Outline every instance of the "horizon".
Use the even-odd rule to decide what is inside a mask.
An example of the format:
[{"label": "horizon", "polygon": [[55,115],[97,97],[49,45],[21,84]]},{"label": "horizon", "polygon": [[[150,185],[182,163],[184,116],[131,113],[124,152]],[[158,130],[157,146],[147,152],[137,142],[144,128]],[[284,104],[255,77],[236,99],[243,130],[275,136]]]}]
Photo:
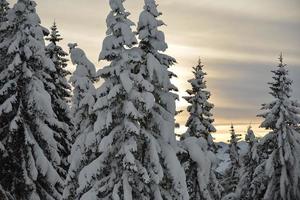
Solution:
[{"label": "horizon", "polygon": [[[187,82],[192,76],[192,67],[196,66],[199,56],[205,66],[204,71],[208,73],[206,77],[208,89],[212,95],[210,101],[216,105],[213,111],[217,133],[213,135],[217,141],[226,142],[229,137],[229,131],[231,123],[235,124],[236,132],[242,134],[247,132],[247,128],[251,123],[257,136],[263,136],[267,131],[258,127],[262,119],[255,117],[259,112],[262,103],[266,103],[272,101],[267,83],[271,80],[272,75],[270,71],[276,68],[280,51],[284,56],[284,61],[288,66],[290,77],[293,81],[293,99],[300,99],[300,92],[299,88],[300,82],[300,14],[299,10],[300,2],[296,0],[281,1],[277,0],[267,0],[262,2],[258,0],[248,0],[242,1],[234,0],[218,2],[211,0],[205,0],[199,1],[187,0],[183,2],[179,0],[158,0],[159,9],[163,14],[160,18],[169,26],[163,28],[169,48],[167,54],[176,58],[179,63],[170,69],[177,74],[179,78],[172,80],[179,89],[181,97],[186,95],[185,90],[191,87]],[[109,10],[107,1],[92,0],[88,2],[80,0],[63,0],[55,2],[48,0],[37,0],[37,11],[41,19],[43,26],[49,28],[55,20],[61,34],[64,39],[61,45],[68,52],[67,44],[75,42],[85,51],[88,57],[95,65],[98,70],[104,66],[106,62],[96,62],[100,51],[106,30],[105,20]],[[127,0],[124,7],[132,14],[128,17],[136,23],[144,1],[136,0]],[[189,115],[185,112],[177,117],[182,129],[177,129],[177,133],[184,132],[184,123]],[[186,109],[187,103],[181,98],[177,104],[179,110]],[[75,69],[70,65],[70,72]],[[9,0],[11,4],[16,0]]]}]

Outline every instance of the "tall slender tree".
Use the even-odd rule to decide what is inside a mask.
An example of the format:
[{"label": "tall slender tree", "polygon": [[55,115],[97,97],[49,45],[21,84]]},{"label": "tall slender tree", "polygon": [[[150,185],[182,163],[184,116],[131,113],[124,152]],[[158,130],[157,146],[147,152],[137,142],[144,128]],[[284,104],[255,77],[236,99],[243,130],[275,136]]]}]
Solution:
[{"label": "tall slender tree", "polygon": [[154,113],[152,113],[155,127],[161,134],[166,141],[176,148],[176,140],[174,134],[175,119],[176,109],[175,101],[179,97],[173,92],[179,90],[171,82],[171,78],[176,76],[173,72],[169,71],[169,68],[176,63],[176,59],[162,53],[167,50],[168,46],[165,40],[164,33],[157,29],[165,23],[157,18],[163,14],[158,11],[156,1],[154,0],[145,0],[144,9],[139,16],[138,29],[138,36],[140,40],[139,46],[143,51],[143,55],[144,65],[146,66],[147,74],[146,79],[150,81],[154,87],[153,93],[155,98],[155,105]]},{"label": "tall slender tree", "polygon": [[71,144],[72,140],[71,136],[72,124],[69,106],[68,104],[70,100],[71,96],[71,87],[68,82],[66,77],[71,73],[65,69],[68,61],[65,57],[68,55],[58,44],[62,39],[57,29],[55,21],[51,29],[50,36],[45,39],[50,42],[46,48],[46,54],[53,62],[55,67],[55,71],[49,71],[49,75],[45,84],[46,90],[50,93],[52,106],[53,110],[57,117],[60,122],[64,124],[63,129],[58,130],[59,135],[56,136],[59,143],[59,153],[62,159],[61,168],[62,170],[59,171],[60,175],[65,178],[69,167],[69,164],[67,159],[70,153]]},{"label": "tall slender tree", "polygon": [[222,181],[222,184],[225,190],[225,197],[222,198],[225,199],[231,199],[234,195],[239,179],[239,169],[241,166],[241,164],[239,152],[238,142],[241,138],[240,139],[241,134],[236,134],[235,130],[233,125],[231,125],[230,133],[231,135],[231,139],[227,142],[229,142],[229,150],[226,152],[229,153],[230,159],[230,166],[226,171],[224,177]]},{"label": "tall slender tree", "polygon": [[187,90],[187,93],[190,95],[183,98],[190,104],[187,109],[190,114],[186,124],[187,130],[183,137],[198,137],[196,138],[202,137],[206,140],[209,146],[210,150],[216,151],[216,146],[213,141],[211,134],[212,132],[216,132],[216,130],[212,123],[214,122],[213,115],[210,111],[213,109],[214,105],[207,101],[211,95],[209,91],[206,90],[207,86],[206,87],[206,82],[204,79],[206,74],[203,70],[204,65],[202,65],[200,58],[198,64],[194,69],[193,73],[195,77],[188,81],[192,86],[192,89]]},{"label": "tall slender tree", "polygon": [[181,143],[186,152],[187,153],[180,154],[181,161],[186,173],[188,190],[189,190],[190,199],[199,199],[214,200],[221,199],[222,187],[216,177],[215,172],[218,163],[215,154],[213,153],[216,149],[210,133],[216,131],[212,123],[213,121],[211,111],[214,105],[208,102],[211,93],[206,90],[206,83],[204,80],[205,73],[203,71],[203,66],[199,59],[198,65],[193,68],[194,78],[188,81],[192,85],[192,89],[186,92],[191,96],[184,97],[190,105],[188,107],[188,111],[190,114],[186,126],[188,129],[185,134],[181,137]]},{"label": "tall slender tree", "polygon": [[[158,5],[157,5],[155,0],[144,0],[144,8],[140,15],[137,30],[140,41],[139,46],[143,51],[142,58],[142,64],[145,69],[144,78],[154,86],[152,94],[153,93],[155,100],[149,119],[152,123],[148,123],[147,129],[151,130],[165,142],[171,145],[176,152],[178,149],[174,131],[175,123],[176,108],[175,101],[179,97],[173,92],[179,90],[171,82],[171,78],[176,77],[176,75],[168,69],[177,62],[175,59],[163,53],[163,52],[167,50],[168,46],[165,40],[165,36],[163,32],[159,30],[159,27],[163,26],[164,22],[157,18],[163,14],[157,10]],[[160,184],[162,188],[168,188],[165,190],[171,193],[178,192],[178,190],[173,186],[180,185],[181,191],[179,191],[182,195],[177,198],[186,198],[185,184],[182,181],[184,180],[175,179],[171,177],[165,180]],[[168,167],[164,174],[168,175],[171,171],[170,167]],[[168,183],[173,181],[172,186]]]},{"label": "tall slender tree", "polygon": [[75,123],[74,136],[76,136],[75,141],[72,147],[72,150],[70,158],[70,166],[67,177],[65,187],[63,194],[63,200],[73,200],[78,199],[78,197],[76,189],[79,187],[78,176],[80,172],[84,166],[84,164],[92,161],[96,155],[90,152],[95,152],[95,146],[88,146],[86,143],[88,138],[93,132],[93,127],[96,117],[93,111],[93,107],[95,103],[96,88],[93,85],[96,79],[96,70],[94,64],[91,63],[86,56],[83,50],[77,47],[76,48],[77,44],[69,44],[70,50],[71,60],[74,65],[76,65],[76,69],[70,79],[73,87],[72,111],[72,115]]},{"label": "tall slender tree", "polygon": [[235,199],[247,200],[251,200],[253,198],[249,195],[249,191],[251,187],[251,182],[253,178],[253,175],[257,166],[259,162],[259,158],[257,150],[258,141],[251,127],[252,126],[250,126],[247,131],[245,138],[246,143],[247,141],[248,147],[248,153],[243,156],[241,169],[239,169],[240,173],[240,179],[235,192]]},{"label": "tall slender tree", "polygon": [[153,93],[154,86],[144,78],[147,76],[146,66],[142,64],[142,60],[143,50],[133,46],[138,43],[131,28],[134,24],[128,18],[129,14],[123,6],[123,0],[110,0],[111,11],[107,18],[107,36],[104,40],[102,49],[99,60],[107,60],[110,64],[99,71],[99,75],[104,79],[103,85],[97,89],[97,101],[94,107],[94,111],[98,113],[94,128],[95,135],[99,135],[103,138],[98,146],[98,152],[99,154],[95,160],[84,167],[79,174],[79,199],[120,199],[124,200],[141,199],[149,200],[156,199],[188,199],[188,195],[186,192],[184,171],[182,169],[172,146],[165,141],[158,131],[154,132],[150,127],[155,101]]},{"label": "tall slender tree", "polygon": [[3,188],[12,194],[14,198],[20,200],[38,199],[55,200],[60,200],[63,181],[57,171],[61,163],[61,159],[59,153],[59,144],[55,137],[56,131],[64,126],[58,120],[51,106],[51,98],[44,85],[44,70],[55,71],[54,63],[46,56],[45,52],[44,33],[45,29],[40,24],[40,20],[36,12],[36,2],[29,0],[18,0],[16,4],[8,12],[8,23],[11,28],[9,32],[1,44],[8,44],[7,57],[11,58],[11,62],[0,74],[1,85],[0,86],[0,121],[2,129],[5,133],[5,145],[8,157],[2,162],[6,164],[0,166],[0,182]]},{"label": "tall slender tree", "polygon": [[273,75],[273,82],[269,83],[271,91],[270,93],[274,99],[271,103],[263,104],[262,109],[266,111],[258,116],[264,118],[264,120],[260,126],[271,131],[261,141],[259,147],[260,156],[264,159],[256,169],[256,172],[251,183],[252,192],[251,197],[255,199],[278,200],[284,200],[299,199],[300,197],[300,144],[300,134],[297,130],[300,119],[299,115],[300,111],[300,105],[295,101],[291,100],[291,90],[292,81],[289,79],[288,74],[287,65],[283,63],[283,58],[281,53],[279,60],[279,64],[277,69],[272,71]]}]

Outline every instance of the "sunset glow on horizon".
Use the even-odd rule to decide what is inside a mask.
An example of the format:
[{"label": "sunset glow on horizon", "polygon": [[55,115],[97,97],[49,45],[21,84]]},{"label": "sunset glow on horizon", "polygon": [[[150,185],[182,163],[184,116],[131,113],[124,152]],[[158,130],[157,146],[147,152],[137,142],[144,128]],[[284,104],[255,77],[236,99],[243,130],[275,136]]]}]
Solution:
[{"label": "sunset glow on horizon", "polygon": [[[179,78],[172,80],[179,89],[179,96],[186,96],[185,90],[191,87],[187,81],[193,77],[192,67],[196,66],[199,56],[205,66],[204,71],[208,73],[206,77],[208,89],[212,95],[210,101],[215,104],[214,112],[215,125],[218,130],[214,136],[216,140],[226,142],[229,136],[230,123],[234,124],[238,133],[245,133],[250,123],[258,136],[263,136],[267,131],[258,128],[262,119],[255,117],[260,111],[260,105],[270,101],[269,89],[267,84],[272,78],[271,70],[277,67],[279,53],[283,52],[284,62],[288,64],[290,72],[290,76],[293,81],[293,99],[300,99],[300,11],[300,0],[288,0],[284,1],[278,0],[226,0],[222,1],[208,0],[157,0],[160,10],[163,14],[160,18],[166,23],[167,27],[162,27],[169,47],[167,53],[177,59],[178,63],[170,69],[177,74]],[[104,66],[105,62],[97,62],[98,57],[105,34],[106,29],[105,20],[110,8],[107,0],[62,0],[58,1],[48,0],[37,0],[37,11],[41,19],[43,26],[49,28],[55,19],[61,34],[64,39],[61,44],[67,52],[67,44],[75,42],[83,49],[99,70]],[[128,17],[136,24],[143,5],[143,0],[126,0],[125,7],[132,14]],[[181,133],[185,131],[184,125],[188,115],[186,111],[176,118],[182,127],[176,132]],[[187,103],[181,98],[178,104],[178,110],[186,110]],[[10,0],[13,4],[15,0]]]}]

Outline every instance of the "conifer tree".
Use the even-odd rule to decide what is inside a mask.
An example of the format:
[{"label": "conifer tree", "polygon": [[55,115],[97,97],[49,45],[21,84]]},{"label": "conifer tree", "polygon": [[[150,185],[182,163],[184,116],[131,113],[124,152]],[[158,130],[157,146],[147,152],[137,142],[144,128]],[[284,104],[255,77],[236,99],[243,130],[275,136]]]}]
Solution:
[{"label": "conifer tree", "polygon": [[70,153],[71,144],[72,140],[71,135],[72,124],[69,107],[68,103],[71,96],[71,88],[66,78],[66,76],[70,75],[70,72],[66,70],[68,60],[65,57],[68,55],[58,44],[62,39],[57,29],[56,23],[55,22],[51,28],[51,34],[45,39],[50,42],[46,48],[46,56],[51,59],[55,67],[55,71],[51,71],[47,70],[48,74],[45,78],[46,81],[45,86],[51,97],[52,108],[58,119],[64,125],[62,129],[56,131],[60,134],[55,137],[59,143],[59,153],[62,159],[61,167],[59,173],[65,179],[69,165],[67,159]]},{"label": "conifer tree", "polygon": [[279,59],[279,64],[277,69],[272,71],[273,75],[273,81],[269,83],[271,91],[270,93],[274,99],[271,103],[263,104],[262,108],[265,112],[257,116],[265,118],[260,126],[270,131],[261,141],[259,145],[259,154],[263,161],[257,166],[251,185],[251,196],[253,199],[280,200],[300,199],[300,156],[300,135],[297,131],[298,125],[300,121],[299,112],[300,114],[300,105],[295,101],[291,100],[291,90],[292,81],[289,79],[288,74],[287,65],[283,63],[282,53]]},{"label": "conifer tree", "polygon": [[187,93],[190,95],[183,98],[190,104],[187,109],[190,115],[187,121],[186,126],[188,129],[184,135],[184,137],[198,137],[196,138],[202,137],[206,140],[209,146],[209,149],[215,151],[216,149],[213,139],[211,135],[212,132],[216,132],[216,130],[212,123],[214,122],[211,111],[214,105],[207,101],[211,95],[209,91],[206,90],[207,86],[206,85],[206,81],[204,81],[205,75],[207,75],[203,70],[204,64],[203,66],[200,59],[198,65],[192,69],[194,69],[193,73],[195,77],[188,81],[192,86],[192,89],[187,90]]},{"label": "conifer tree", "polygon": [[206,90],[206,83],[204,80],[205,73],[202,71],[203,67],[199,59],[198,65],[193,68],[194,78],[188,81],[192,85],[192,89],[186,92],[191,96],[184,97],[190,105],[188,107],[188,111],[190,114],[186,126],[188,129],[186,133],[181,137],[181,144],[186,151],[187,152],[179,155],[181,161],[186,173],[188,190],[189,190],[190,199],[204,199],[208,200],[219,199],[221,198],[222,188],[214,173],[217,166],[217,159],[213,152],[215,150],[212,138],[210,133],[215,131],[213,124],[212,126],[213,119],[211,119],[212,115],[210,112],[214,105],[207,101],[211,94]]},{"label": "conifer tree", "polygon": [[82,49],[76,47],[78,44],[69,44],[71,60],[74,65],[76,65],[76,69],[70,79],[73,87],[72,109],[72,113],[75,123],[74,136],[76,136],[75,141],[72,147],[72,150],[70,158],[70,166],[67,177],[65,187],[63,194],[63,200],[73,200],[78,199],[78,196],[76,190],[79,186],[78,180],[78,176],[83,167],[85,163],[91,162],[95,158],[95,153],[90,152],[95,152],[95,148],[92,146],[87,146],[86,142],[88,137],[93,133],[93,127],[96,117],[93,111],[93,107],[95,103],[96,90],[93,84],[96,79],[96,72],[95,67],[88,59]]},{"label": "conifer tree", "polygon": [[250,200],[253,198],[249,195],[249,191],[251,187],[251,183],[255,169],[257,166],[259,162],[259,158],[257,150],[258,141],[250,125],[247,131],[245,138],[246,143],[247,142],[248,146],[248,150],[247,154],[243,157],[242,161],[242,165],[240,170],[240,179],[236,189],[235,196],[236,199],[246,200]]},{"label": "conifer tree", "polygon": [[97,89],[97,100],[93,110],[98,113],[94,128],[94,132],[97,138],[102,138],[98,147],[97,158],[83,168],[79,175],[79,199],[98,199],[105,200],[114,199],[127,200],[142,199],[147,200],[158,199],[180,199],[184,200],[188,199],[188,195],[186,191],[184,172],[181,167],[173,148],[163,139],[159,132],[154,132],[151,128],[151,116],[154,111],[155,99],[153,93],[154,86],[144,78],[148,72],[146,70],[146,66],[141,64],[143,52],[138,47],[133,47],[137,42],[134,34],[131,28],[134,24],[128,18],[129,14],[123,6],[123,0],[110,0],[111,11],[107,18],[107,36],[104,40],[102,49],[99,60],[107,60],[110,64],[102,69],[98,73],[104,80],[103,85]]},{"label": "conifer tree", "polygon": [[63,39],[59,33],[55,21],[51,28],[50,36],[45,39],[50,42],[46,48],[46,55],[52,60],[54,64],[56,69],[55,73],[51,74],[53,81],[54,86],[55,84],[56,90],[53,98],[54,106],[54,110],[57,115],[59,120],[66,123],[68,126],[72,126],[70,113],[69,108],[67,104],[69,103],[71,96],[71,87],[67,80],[67,76],[72,74],[67,70],[66,70],[68,59],[65,57],[69,55],[57,44]]},{"label": "conifer tree", "polygon": [[242,135],[236,133],[232,124],[231,126],[231,131],[230,129],[231,139],[227,142],[229,142],[229,150],[226,152],[229,153],[231,163],[229,168],[226,170],[224,178],[222,181],[222,184],[225,190],[225,197],[222,198],[225,199],[231,199],[234,194],[235,191],[239,180],[239,169],[241,165],[239,151],[238,142],[241,138],[239,137]]},{"label": "conifer tree", "polygon": [[18,0],[16,4],[8,12],[8,23],[11,28],[9,32],[1,44],[8,45],[7,57],[11,58],[11,62],[0,74],[1,85],[0,86],[0,127],[2,127],[1,137],[5,139],[5,146],[8,157],[1,163],[6,163],[0,166],[0,183],[5,191],[10,192],[17,200],[37,200],[41,199],[50,200],[60,200],[63,181],[57,171],[61,163],[61,159],[59,153],[59,144],[56,140],[57,130],[64,127],[58,120],[51,106],[51,98],[44,85],[45,80],[43,75],[45,70],[54,71],[55,69],[53,62],[45,56],[44,30],[47,30],[40,25],[40,20],[36,12],[36,2],[29,0]]},{"label": "conifer tree", "polygon": [[146,79],[150,81],[154,87],[153,93],[155,98],[155,113],[152,114],[155,122],[153,127],[159,131],[166,141],[176,148],[176,139],[174,133],[175,120],[174,117],[176,113],[176,107],[175,102],[178,98],[178,96],[172,92],[179,90],[171,82],[171,78],[176,76],[173,72],[169,71],[169,68],[176,63],[176,59],[162,53],[168,49],[167,42],[166,44],[164,33],[157,29],[165,23],[157,18],[163,14],[158,11],[156,1],[154,0],[144,0],[144,8],[139,17],[138,27],[137,28],[140,41],[139,45],[143,52],[143,62],[148,73]]},{"label": "conifer tree", "polygon": [[[140,15],[137,30],[140,41],[139,46],[143,51],[142,58],[142,64],[145,68],[146,73],[144,75],[145,79],[149,81],[154,86],[153,93],[155,100],[154,106],[150,116],[149,121],[148,129],[152,129],[156,134],[161,136],[163,140],[172,146],[177,153],[177,145],[174,128],[176,125],[174,117],[177,113],[176,108],[175,101],[179,97],[173,92],[179,90],[171,82],[171,77],[178,77],[168,69],[177,62],[175,59],[163,53],[163,52],[167,50],[168,46],[165,40],[165,36],[163,32],[159,30],[159,27],[165,25],[163,21],[157,18],[163,14],[158,11],[156,1],[154,0],[144,0],[144,9]],[[173,184],[177,185],[179,183],[183,185],[179,180],[173,180]],[[167,182],[160,185],[163,187],[168,186],[170,181],[166,181]],[[171,187],[167,190],[171,191],[175,189]],[[185,190],[183,186],[183,191]],[[182,192],[183,196],[184,192]]]}]

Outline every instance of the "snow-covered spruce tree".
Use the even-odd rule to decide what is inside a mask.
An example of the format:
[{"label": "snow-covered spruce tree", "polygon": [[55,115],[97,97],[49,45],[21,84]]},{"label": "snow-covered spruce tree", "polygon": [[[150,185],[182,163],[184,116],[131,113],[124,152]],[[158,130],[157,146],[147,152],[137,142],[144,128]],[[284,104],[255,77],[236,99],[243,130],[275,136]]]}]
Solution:
[{"label": "snow-covered spruce tree", "polygon": [[60,134],[56,135],[56,139],[59,143],[59,153],[62,159],[61,167],[59,171],[60,175],[65,179],[69,165],[67,159],[69,155],[72,141],[71,135],[72,125],[71,117],[68,103],[71,96],[71,87],[67,81],[66,76],[70,75],[70,72],[66,70],[68,60],[65,58],[68,54],[58,45],[58,42],[62,40],[58,31],[55,22],[51,28],[51,34],[45,39],[50,42],[46,48],[46,54],[53,62],[55,67],[55,71],[46,70],[47,74],[45,77],[46,82],[44,83],[46,89],[49,93],[51,97],[51,101],[53,110],[57,117],[60,122],[64,124],[64,128],[56,131]]},{"label": "snow-covered spruce tree", "polygon": [[54,63],[45,55],[44,32],[45,29],[40,25],[40,20],[35,10],[36,4],[34,1],[26,0],[18,0],[16,4],[9,10],[7,15],[9,26],[11,27],[10,32],[1,44],[9,45],[7,53],[7,57],[11,58],[11,62],[0,74],[1,85],[0,86],[0,121],[2,130],[5,134],[5,147],[8,155],[6,160],[2,162],[6,164],[0,166],[0,184],[18,200],[37,200],[41,199],[50,200],[56,200],[60,199],[63,181],[57,171],[61,163],[61,159],[59,153],[59,143],[55,140],[56,130],[62,128],[63,125],[58,120],[51,106],[51,98],[49,94],[45,89],[44,84],[43,74],[46,69],[51,71],[55,70]]},{"label": "snow-covered spruce tree", "polygon": [[188,200],[188,195],[186,189],[184,172],[171,145],[165,141],[159,131],[149,128],[153,122],[149,120],[153,118],[155,99],[152,93],[154,88],[152,84],[143,77],[147,76],[146,66],[141,64],[141,56],[143,52],[138,47],[133,47],[137,42],[134,34],[131,29],[133,23],[128,19],[129,13],[125,11],[122,0],[110,0],[111,11],[107,18],[107,36],[104,40],[102,50],[100,54],[100,60],[106,59],[111,64],[99,71],[99,75],[104,79],[104,83],[97,91],[97,101],[94,107],[94,111],[99,113],[94,128],[95,136],[99,135],[103,138],[98,146],[98,157],[92,162],[85,166],[79,175],[79,199],[95,199],[108,200],[112,199],[129,200],[139,199],[148,200]]},{"label": "snow-covered spruce tree", "polygon": [[[300,121],[299,115],[300,111],[300,105],[295,101],[291,100],[291,86],[292,82],[288,76],[288,71],[281,55],[279,59],[280,62],[277,69],[273,71],[273,82],[269,83],[271,91],[270,94],[274,97],[274,101],[267,104],[263,104],[262,109],[266,112],[258,116],[265,118],[260,127],[262,127],[272,131],[260,141],[259,149],[260,155],[265,159],[257,168],[251,184],[252,189],[252,199],[277,200],[283,200],[300,199],[300,133],[296,131]],[[262,180],[264,182],[258,182]]]},{"label": "snow-covered spruce tree", "polygon": [[188,111],[190,114],[186,126],[188,129],[185,134],[182,135],[180,143],[186,151],[179,155],[182,164],[185,170],[190,199],[199,199],[214,200],[221,199],[222,188],[214,173],[217,166],[217,159],[213,152],[216,150],[210,133],[216,131],[212,123],[214,121],[210,112],[213,107],[213,105],[207,101],[211,95],[206,89],[206,84],[204,80],[205,73],[202,71],[203,67],[199,59],[198,65],[195,67],[193,72],[195,77],[188,81],[192,84],[192,89],[186,92],[191,96],[184,97],[190,105],[188,107]]},{"label": "snow-covered spruce tree", "polygon": [[251,193],[249,193],[251,186],[251,180],[252,182],[254,172],[256,168],[259,163],[259,158],[257,150],[258,141],[251,127],[249,127],[246,134],[245,139],[248,145],[248,152],[242,159],[242,165],[239,171],[240,171],[240,179],[238,184],[234,195],[235,199],[246,200],[252,200],[252,198],[249,194]]},{"label": "snow-covered spruce tree", "polygon": [[[140,15],[137,30],[140,41],[139,46],[143,53],[142,57],[144,66],[146,71],[144,75],[145,79],[149,81],[154,86],[153,93],[155,100],[154,108],[151,112],[150,118],[151,123],[148,125],[148,129],[152,129],[157,134],[161,136],[166,143],[170,144],[177,152],[177,144],[174,132],[175,122],[174,117],[177,113],[176,108],[175,101],[179,97],[172,92],[179,90],[171,82],[171,78],[177,76],[168,69],[177,61],[175,59],[163,53],[163,52],[167,50],[168,46],[165,40],[165,37],[163,32],[159,30],[160,26],[164,25],[163,21],[159,20],[158,17],[162,15],[157,8],[156,0],[144,0],[144,9]],[[167,185],[171,181],[166,180],[166,184],[164,183],[161,185]],[[180,180],[173,180],[175,184],[176,182],[180,183]]]},{"label": "snow-covered spruce tree", "polygon": [[231,136],[231,139],[227,142],[229,142],[229,150],[226,152],[229,153],[231,163],[229,168],[226,171],[223,179],[222,182],[225,192],[226,196],[222,198],[225,199],[231,199],[236,189],[239,179],[239,169],[241,165],[239,151],[238,142],[241,138],[239,137],[242,135],[236,133],[232,124],[231,126],[230,132]]},{"label": "snow-covered spruce tree", "polygon": [[192,86],[192,89],[187,90],[187,93],[191,96],[182,97],[190,104],[187,109],[190,114],[186,124],[187,130],[183,137],[198,137],[196,138],[202,137],[207,141],[210,150],[215,151],[216,147],[213,141],[211,134],[212,132],[216,132],[216,130],[212,123],[214,122],[211,111],[214,105],[207,101],[211,95],[209,91],[206,90],[207,86],[206,85],[206,81],[204,81],[205,75],[207,75],[203,70],[204,65],[202,65],[200,58],[198,64],[194,69],[193,73],[195,77],[188,81]]},{"label": "snow-covered spruce tree", "polygon": [[155,106],[154,113],[152,113],[154,125],[153,129],[156,129],[163,137],[166,141],[176,148],[176,140],[174,132],[175,121],[174,117],[176,113],[176,108],[175,101],[179,96],[172,92],[178,90],[171,82],[171,78],[177,76],[172,72],[168,70],[177,61],[175,59],[163,53],[168,47],[167,42],[166,44],[164,33],[157,29],[165,23],[157,18],[162,14],[157,10],[157,5],[155,0],[144,0],[145,3],[144,8],[140,15],[137,29],[140,42],[139,46],[143,51],[143,62],[146,67],[147,73],[145,78],[150,82],[151,82],[154,87],[153,93],[155,98]]},{"label": "snow-covered spruce tree", "polygon": [[79,186],[78,180],[78,176],[85,164],[91,162],[94,158],[96,156],[95,151],[93,146],[86,146],[87,137],[89,137],[89,133],[93,133],[93,127],[96,117],[93,111],[93,107],[95,103],[96,90],[93,84],[95,80],[96,75],[96,71],[95,67],[88,59],[82,49],[76,47],[78,44],[69,44],[71,60],[74,65],[76,65],[76,69],[70,79],[73,86],[72,113],[75,123],[74,136],[76,136],[75,141],[72,147],[72,150],[70,158],[70,166],[67,177],[65,187],[63,194],[63,200],[73,200],[78,199],[78,196],[76,190]]}]

